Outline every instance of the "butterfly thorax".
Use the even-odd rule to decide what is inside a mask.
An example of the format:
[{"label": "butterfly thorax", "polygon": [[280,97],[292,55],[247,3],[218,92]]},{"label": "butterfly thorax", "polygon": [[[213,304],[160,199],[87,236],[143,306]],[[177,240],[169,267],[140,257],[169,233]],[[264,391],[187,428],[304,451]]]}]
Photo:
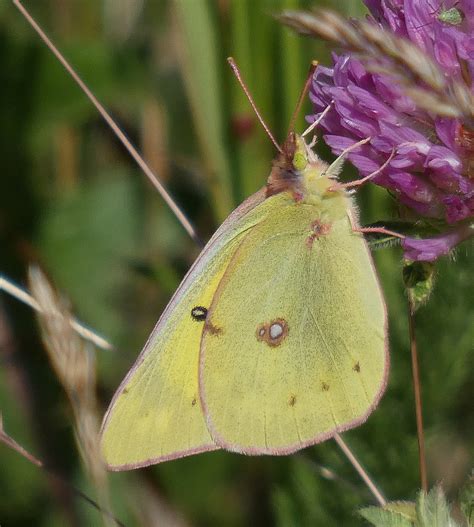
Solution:
[{"label": "butterfly thorax", "polygon": [[344,214],[348,206],[347,195],[343,190],[333,190],[335,182],[335,175],[331,175],[328,171],[329,165],[318,157],[306,143],[302,137],[290,132],[282,148],[282,152],[273,161],[272,170],[267,182],[267,197],[286,191],[290,194],[296,203],[313,205],[322,209],[331,209],[334,215],[339,217]]}]

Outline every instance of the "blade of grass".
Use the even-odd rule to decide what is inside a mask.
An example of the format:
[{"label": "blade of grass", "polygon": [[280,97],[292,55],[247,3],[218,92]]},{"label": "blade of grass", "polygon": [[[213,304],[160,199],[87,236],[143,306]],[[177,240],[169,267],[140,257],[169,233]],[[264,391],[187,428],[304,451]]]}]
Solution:
[{"label": "blade of grass", "polygon": [[[238,180],[240,184],[241,200],[256,191],[266,179],[270,169],[270,162],[274,149],[261,129],[257,119],[252,110],[246,97],[238,83],[234,81],[231,85],[231,113],[233,121],[233,149],[236,153],[236,160],[238,168]],[[248,0],[231,3],[231,24],[232,42],[231,51],[253,97],[261,112],[261,102],[268,108],[268,94],[272,91],[267,88],[272,84],[269,78],[265,76],[257,64],[255,58],[259,46],[254,44],[254,37],[260,33],[262,25],[266,25],[259,15],[264,15],[255,9],[251,9]],[[272,62],[271,47],[266,46],[263,52],[265,57],[263,62]],[[256,87],[265,84],[265,94]],[[265,120],[268,111],[262,114]],[[260,79],[266,79],[263,84]],[[258,90],[260,97],[256,98]]]},{"label": "blade of grass", "polygon": [[205,164],[215,218],[221,223],[234,207],[232,196],[231,173],[225,150],[222,96],[221,86],[219,82],[218,73],[220,68],[215,25],[212,20],[209,3],[190,0],[176,0],[173,4],[175,8],[180,48],[179,53],[183,78],[190,102],[195,128]]},{"label": "blade of grass", "polygon": [[[282,107],[283,121],[283,125],[287,128],[292,117],[299,94],[305,78],[305,69],[302,65],[302,44],[303,40],[290,31],[284,30],[280,41],[281,57],[281,71],[285,72],[281,80],[283,95],[283,103]],[[300,0],[282,0],[281,4],[281,8],[290,9],[297,9],[301,6]],[[301,111],[297,118],[294,129],[297,131],[303,129],[303,116]]]}]

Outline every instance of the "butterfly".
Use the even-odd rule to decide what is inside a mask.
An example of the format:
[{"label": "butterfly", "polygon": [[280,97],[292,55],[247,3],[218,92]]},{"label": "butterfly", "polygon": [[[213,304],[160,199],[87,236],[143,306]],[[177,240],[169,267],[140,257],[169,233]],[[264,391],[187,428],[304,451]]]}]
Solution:
[{"label": "butterfly", "polygon": [[274,161],[266,186],[241,204],[221,225],[194,263],[161,316],[138,359],[117,390],[104,419],[101,438],[102,454],[110,470],[131,469],[220,448],[249,455],[287,455],[363,423],[375,408],[385,388],[388,374],[387,317],[384,301],[367,244],[357,225],[356,208],[350,195],[338,180],[343,155],[330,165],[319,159],[302,137],[291,132]]}]

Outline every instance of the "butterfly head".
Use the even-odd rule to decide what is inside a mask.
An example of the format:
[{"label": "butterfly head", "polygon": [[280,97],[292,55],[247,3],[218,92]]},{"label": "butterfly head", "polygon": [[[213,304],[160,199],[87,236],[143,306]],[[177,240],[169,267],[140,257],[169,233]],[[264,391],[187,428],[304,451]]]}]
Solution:
[{"label": "butterfly head", "polygon": [[296,201],[310,201],[315,197],[319,198],[327,191],[331,184],[329,178],[325,175],[328,165],[317,156],[306,142],[303,137],[291,131],[286,140],[282,146],[281,151],[274,160],[271,172],[267,182],[267,197],[285,191],[290,191]]}]

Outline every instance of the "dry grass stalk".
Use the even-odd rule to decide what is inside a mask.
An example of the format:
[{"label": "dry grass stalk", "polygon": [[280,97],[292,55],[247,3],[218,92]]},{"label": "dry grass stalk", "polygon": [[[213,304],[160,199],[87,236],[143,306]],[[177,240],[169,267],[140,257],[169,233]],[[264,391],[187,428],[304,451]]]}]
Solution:
[{"label": "dry grass stalk", "polygon": [[31,454],[23,447],[16,441],[10,436],[6,433],[3,427],[3,420],[1,412],[0,415],[0,442],[3,443],[37,466],[41,467],[43,466],[43,462]]},{"label": "dry grass stalk", "polygon": [[[96,397],[95,361],[92,347],[78,336],[71,325],[72,316],[65,300],[59,296],[38,267],[31,267],[29,271],[30,289],[35,300],[41,308],[38,312],[42,338],[51,363],[69,399],[73,412],[76,439],[89,476],[97,491],[99,503],[103,511],[109,510],[107,482],[107,474],[100,455],[99,440],[100,419]],[[103,513],[103,520],[106,525],[111,524],[111,519]]]}]

